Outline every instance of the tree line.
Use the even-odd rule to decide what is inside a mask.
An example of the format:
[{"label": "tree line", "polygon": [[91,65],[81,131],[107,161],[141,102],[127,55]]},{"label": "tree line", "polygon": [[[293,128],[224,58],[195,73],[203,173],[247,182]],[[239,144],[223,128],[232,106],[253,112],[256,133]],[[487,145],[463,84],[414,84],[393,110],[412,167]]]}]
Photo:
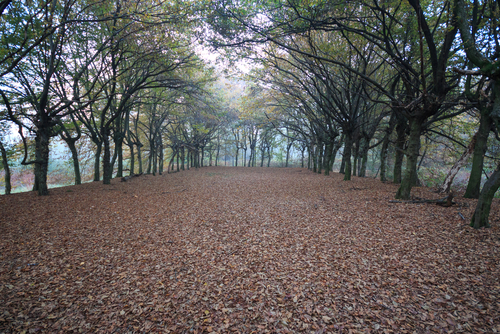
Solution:
[{"label": "tree line", "polygon": [[[472,169],[465,196],[479,199],[471,224],[476,228],[487,226],[491,202],[500,185],[500,160],[495,156],[497,167],[480,189],[485,155],[490,134],[498,141],[500,112],[500,43],[499,39],[500,9],[497,1],[469,1],[459,0],[434,2],[421,0],[387,1],[312,1],[302,0],[280,1],[244,1],[220,0],[211,21],[217,33],[211,42],[221,48],[229,47],[236,53],[260,63],[260,72],[254,74],[269,95],[269,105],[276,109],[272,116],[276,122],[293,131],[297,140],[303,141],[314,158],[314,168],[329,170],[338,148],[343,147],[343,161],[341,169],[348,181],[354,172],[364,176],[367,153],[374,145],[381,145],[380,178],[386,180],[387,150],[391,141],[395,148],[394,182],[401,184],[395,198],[410,200],[411,188],[418,183],[417,171],[423,137],[432,133],[447,137],[440,128],[445,120],[467,117],[470,121],[479,123],[475,134],[465,146],[464,156],[473,155]],[[444,189],[448,191],[453,178],[449,177]],[[406,158],[406,169],[402,170],[403,158]],[[468,160],[464,158],[456,162],[462,165]],[[373,143],[376,132],[381,140]],[[390,139],[395,131],[396,139]]]},{"label": "tree line", "polygon": [[[448,193],[455,174],[472,156],[472,167],[465,196],[479,199],[471,224],[476,228],[487,226],[491,202],[500,185],[500,160],[487,154],[499,142],[500,92],[499,6],[496,1],[460,0],[442,1],[400,0],[388,1],[234,0],[165,2],[76,0],[52,1],[17,1],[2,0],[1,4],[0,89],[2,100],[0,131],[4,137],[13,124],[25,144],[22,164],[34,166],[35,189],[41,195],[48,194],[47,179],[50,140],[57,135],[66,143],[73,156],[76,184],[80,183],[77,143],[83,136],[91,141],[95,151],[94,180],[109,183],[115,169],[117,178],[124,175],[124,147],[131,173],[143,171],[143,149],[147,148],[147,173],[163,173],[167,161],[167,170],[218,162],[221,147],[232,145],[235,165],[270,166],[274,148],[284,146],[287,166],[292,148],[300,151],[302,164],[317,172],[331,173],[337,154],[341,155],[340,171],[347,182],[353,175],[366,176],[369,151],[378,150],[380,181],[387,181],[389,153],[393,154],[393,182],[400,184],[395,198],[409,200],[412,187],[419,183],[417,171],[428,151],[422,148],[423,140],[445,141],[462,148],[463,152],[450,171],[441,189]],[[196,55],[196,44],[205,42],[223,52],[228,62],[244,59],[252,63],[253,69],[245,78],[250,84],[237,96],[221,83],[214,84],[217,74]],[[456,122],[471,123],[475,133],[471,136],[455,133]],[[481,187],[485,159],[496,161],[496,168]],[[5,146],[0,144],[5,174],[9,173]]]}]

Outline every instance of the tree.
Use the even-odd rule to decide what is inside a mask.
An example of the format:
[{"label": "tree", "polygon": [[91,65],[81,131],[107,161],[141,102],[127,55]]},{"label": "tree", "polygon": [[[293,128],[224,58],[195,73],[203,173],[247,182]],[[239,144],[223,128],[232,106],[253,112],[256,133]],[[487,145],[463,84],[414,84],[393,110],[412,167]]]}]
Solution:
[{"label": "tree", "polygon": [[[467,6],[464,0],[454,0],[454,10],[457,17],[457,24],[466,54],[468,59],[475,68],[469,72],[457,70],[460,72],[466,74],[484,75],[490,82],[488,86],[490,103],[484,109],[481,114],[491,118],[494,122],[497,139],[500,140],[500,92],[500,41],[497,27],[500,25],[500,17],[498,13],[499,8],[497,3],[493,1],[486,1],[482,3],[475,1],[471,6]],[[474,228],[489,227],[488,219],[492,200],[496,192],[500,186],[500,163],[483,186],[473,215],[471,220],[471,224]],[[472,10],[473,15],[469,15]],[[478,16],[482,12],[482,17]]]}]

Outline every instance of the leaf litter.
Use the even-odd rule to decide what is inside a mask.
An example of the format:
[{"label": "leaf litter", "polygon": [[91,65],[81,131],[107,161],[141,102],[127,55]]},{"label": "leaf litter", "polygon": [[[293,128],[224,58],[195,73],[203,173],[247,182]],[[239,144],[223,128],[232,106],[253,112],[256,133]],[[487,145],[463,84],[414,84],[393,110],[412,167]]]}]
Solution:
[{"label": "leaf litter", "polygon": [[[476,201],[455,197],[458,204],[450,208],[427,204],[390,204],[398,186],[366,178],[344,182],[339,174],[326,177],[303,169],[207,167],[163,176],[146,175],[124,182],[114,179],[111,185],[96,183],[53,189],[47,198],[28,193],[0,196],[0,333],[72,332],[95,333],[124,333],[145,332],[174,333],[474,333],[500,331],[499,233],[500,205],[498,198],[493,203],[490,229],[472,230],[460,216],[470,217]],[[414,195],[423,198],[439,197],[426,188],[415,188]]]}]

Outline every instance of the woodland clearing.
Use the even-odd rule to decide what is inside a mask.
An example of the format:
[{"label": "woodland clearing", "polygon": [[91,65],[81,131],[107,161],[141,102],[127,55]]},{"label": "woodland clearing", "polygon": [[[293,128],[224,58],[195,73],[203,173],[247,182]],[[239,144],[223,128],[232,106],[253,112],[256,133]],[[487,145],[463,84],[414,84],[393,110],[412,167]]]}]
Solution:
[{"label": "woodland clearing", "polygon": [[[107,333],[149,332],[172,333],[267,333],[354,333],[461,333],[500,332],[500,199],[494,199],[490,217],[492,228],[475,230],[467,225],[476,201],[455,196],[456,205],[448,208],[426,203],[391,203],[398,186],[372,179],[355,177],[350,181],[342,181],[343,176],[335,173],[327,177],[299,168],[240,168],[206,167],[162,176],[145,175],[123,182],[114,178],[109,186],[96,182],[50,190],[50,196],[37,196],[34,192],[0,196],[0,333],[66,332]],[[443,197],[426,188],[413,188],[413,196],[429,199]]]}]

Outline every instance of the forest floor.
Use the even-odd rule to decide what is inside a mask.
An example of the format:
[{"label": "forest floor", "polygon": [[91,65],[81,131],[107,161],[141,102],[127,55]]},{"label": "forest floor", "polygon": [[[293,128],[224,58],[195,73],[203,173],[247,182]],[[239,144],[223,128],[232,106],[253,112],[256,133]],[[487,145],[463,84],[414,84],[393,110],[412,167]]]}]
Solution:
[{"label": "forest floor", "polygon": [[[115,179],[107,186],[97,183],[53,189],[47,198],[28,193],[0,197],[0,333],[76,332],[99,333],[169,332],[174,333],[297,333],[461,333],[500,332],[500,201],[495,199],[489,229],[473,230],[461,216],[470,219],[476,201],[455,197],[456,205],[446,208],[431,204],[391,203],[398,186],[371,179],[355,178],[349,182],[342,181],[342,175],[322,176],[303,169],[206,167],[162,176],[142,176],[125,182]],[[421,198],[442,198],[427,188],[414,188],[414,195]]]}]

